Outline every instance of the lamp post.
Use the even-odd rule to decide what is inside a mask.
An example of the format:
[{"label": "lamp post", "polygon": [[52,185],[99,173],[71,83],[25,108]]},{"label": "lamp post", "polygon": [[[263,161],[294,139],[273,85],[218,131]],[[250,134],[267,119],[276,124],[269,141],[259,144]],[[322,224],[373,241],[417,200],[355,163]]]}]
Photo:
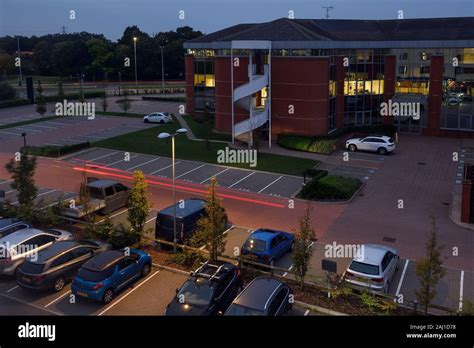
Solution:
[{"label": "lamp post", "polygon": [[21,88],[22,84],[22,70],[21,63],[22,65],[21,56],[20,43],[19,38],[17,35],[17,46],[19,62],[19,77],[18,84]]},{"label": "lamp post", "polygon": [[176,253],[177,249],[177,242],[176,219],[176,203],[175,180],[175,136],[186,133],[187,129],[183,128],[179,128],[174,134],[170,134],[165,132],[159,134],[157,138],[162,139],[172,138],[172,184],[173,206],[173,252]]},{"label": "lamp post", "polygon": [[135,84],[137,87],[137,60],[136,47],[137,37],[133,37],[134,45],[134,58],[135,74]]},{"label": "lamp post", "polygon": [[161,53],[161,64],[162,86],[162,94],[166,93],[165,92],[164,72],[164,45],[160,45]]}]

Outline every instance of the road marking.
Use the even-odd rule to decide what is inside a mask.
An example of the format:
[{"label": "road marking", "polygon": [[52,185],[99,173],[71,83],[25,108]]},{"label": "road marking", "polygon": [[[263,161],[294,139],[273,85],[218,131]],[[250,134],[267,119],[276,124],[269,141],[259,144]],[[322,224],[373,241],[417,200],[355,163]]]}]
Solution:
[{"label": "road marking", "polygon": [[128,211],[128,209],[124,209],[124,210],[118,212],[110,216],[104,218],[98,221],[98,222],[95,224],[100,223],[106,220],[107,218],[112,219],[112,218],[122,214]]},{"label": "road marking", "polygon": [[304,316],[307,316],[309,313],[310,312],[309,309],[307,309],[304,314]]},{"label": "road marking", "polygon": [[234,225],[233,225],[231,226],[227,229],[227,230],[223,232],[223,235],[227,234],[230,230],[234,228]]},{"label": "road marking", "polygon": [[259,191],[257,192],[260,193],[266,189],[270,186],[277,182],[278,181],[282,178],[284,177],[282,176],[279,177],[275,180],[263,188]]},{"label": "road marking", "polygon": [[19,285],[17,285],[13,287],[7,291],[6,292],[6,293],[10,293],[10,292],[15,290],[15,289],[19,288]]},{"label": "road marking", "polygon": [[32,307],[55,315],[63,316],[64,314],[47,309],[44,308],[40,306],[24,301],[14,297],[3,294],[0,293],[0,296],[4,297],[11,300],[18,302],[24,305]]},{"label": "road marking", "polygon": [[463,311],[462,310],[463,304],[463,290],[464,274],[464,270],[461,271],[460,284],[460,289],[459,306],[459,312]]},{"label": "road marking", "polygon": [[28,126],[33,127],[47,128],[50,129],[57,129],[57,127],[46,126],[42,125],[31,124]]},{"label": "road marking", "polygon": [[398,286],[397,285],[396,296],[398,296],[399,295],[404,278],[407,268],[409,261],[408,259],[407,259],[404,266],[400,280]]},{"label": "road marking", "polygon": [[95,161],[102,158],[109,156],[115,155],[115,154],[119,153],[118,150],[117,152],[109,153],[105,155],[100,156],[96,158],[89,160],[85,161],[87,162],[90,162]]},{"label": "road marking", "polygon": [[29,132],[40,133],[43,131],[31,129],[25,128],[16,127],[15,129],[24,131]]},{"label": "road marking", "polygon": [[[47,191],[43,193],[37,195],[36,197],[39,197],[43,195],[51,193],[57,191],[56,189],[52,189],[52,190]],[[12,203],[10,204],[17,204],[20,202],[16,201]]]},{"label": "road marking", "polygon": [[142,282],[136,286],[134,287],[127,293],[123,296],[115,300],[112,305],[111,305],[98,314],[98,316],[101,316],[116,305],[117,304],[119,303],[129,295],[140,287],[155,276],[157,274],[161,271],[159,270],[157,270],[157,271],[147,278]]},{"label": "road marking", "polygon": [[[125,161],[125,159],[121,159],[121,160],[116,161],[112,163],[106,165],[106,167],[109,167],[120,162]],[[139,155],[134,155],[129,158],[130,159],[137,157]]]},{"label": "road marking", "polygon": [[[293,267],[293,263],[288,269],[288,271],[291,271]],[[288,273],[289,272],[285,272],[283,275],[283,277],[286,277]]]},{"label": "road marking", "polygon": [[156,216],[152,218],[146,221],[145,220],[145,224],[146,224],[154,220],[156,220],[157,217]]},{"label": "road marking", "polygon": [[199,183],[202,184],[207,181],[211,179],[213,177],[215,177],[222,173],[223,173],[230,169],[231,168],[227,168],[210,177]]},{"label": "road marking", "polygon": [[125,170],[128,171],[136,168],[150,163],[155,161],[159,159],[159,157],[158,157],[144,163],[131,167]]},{"label": "road marking", "polygon": [[[154,175],[156,173],[166,169],[173,166],[172,165],[171,163],[170,165],[166,166],[165,167],[151,173],[150,174],[150,175]],[[180,164],[178,163],[182,163],[179,161],[174,163],[176,164],[174,165]]]},{"label": "road marking", "polygon": [[197,167],[182,174],[176,177],[176,179],[177,179],[192,172],[201,168],[205,166],[205,164],[202,165]]},{"label": "road marking", "polygon": [[62,295],[52,301],[43,307],[46,308],[58,301],[67,295],[71,293],[71,290],[68,291]]},{"label": "road marking", "polygon": [[0,131],[0,133],[8,134],[10,135],[21,136],[21,134],[11,132],[3,131],[4,130]]},{"label": "road marking", "polygon": [[254,172],[251,173],[243,178],[239,180],[230,186],[227,187],[230,188],[231,188],[244,180],[251,176],[252,175],[256,173]]}]

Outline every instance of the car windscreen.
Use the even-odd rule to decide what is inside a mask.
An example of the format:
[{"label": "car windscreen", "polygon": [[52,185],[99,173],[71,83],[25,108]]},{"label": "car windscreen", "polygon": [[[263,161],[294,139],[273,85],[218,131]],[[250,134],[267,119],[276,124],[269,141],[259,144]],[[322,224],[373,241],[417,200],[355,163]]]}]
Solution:
[{"label": "car windscreen", "polygon": [[93,282],[99,282],[104,280],[109,277],[113,274],[114,269],[113,267],[109,267],[109,268],[99,271],[92,270],[85,268],[81,268],[78,273],[78,277],[82,279],[83,280]]},{"label": "car windscreen", "polygon": [[225,314],[225,315],[234,316],[262,316],[264,313],[260,311],[250,308],[235,304],[232,304],[228,310]]},{"label": "car windscreen", "polygon": [[27,261],[21,266],[21,270],[26,273],[31,274],[40,274],[43,270],[45,266],[44,264]]},{"label": "car windscreen", "polygon": [[360,273],[371,275],[378,275],[379,273],[379,268],[377,265],[373,265],[355,261],[353,261],[350,266],[349,269]]},{"label": "car windscreen", "polygon": [[245,242],[244,247],[245,249],[251,251],[260,252],[264,252],[266,249],[266,242],[262,240],[255,238],[250,238]]},{"label": "car windscreen", "polygon": [[185,303],[196,306],[205,306],[209,304],[212,298],[214,292],[214,288],[210,287],[209,282],[201,282],[190,280],[184,284],[180,290],[177,295],[178,300],[183,299]]},{"label": "car windscreen", "polygon": [[95,187],[90,187],[88,188],[91,198],[99,198],[99,199],[103,198],[102,191],[102,189]]},{"label": "car windscreen", "polygon": [[390,144],[394,143],[394,140],[391,138],[389,138],[388,141]]}]

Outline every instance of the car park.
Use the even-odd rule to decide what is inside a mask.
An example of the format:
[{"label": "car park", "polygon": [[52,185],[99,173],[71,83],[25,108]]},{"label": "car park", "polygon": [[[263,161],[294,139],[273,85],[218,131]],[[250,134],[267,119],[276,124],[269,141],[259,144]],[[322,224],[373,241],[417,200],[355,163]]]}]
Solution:
[{"label": "car park", "polygon": [[41,230],[33,228],[29,228],[14,232],[5,237],[0,239],[0,274],[9,275],[14,275],[19,268],[27,258],[35,259],[40,251],[50,246],[55,242],[72,239],[72,234],[66,231],[55,229]]},{"label": "car park", "polygon": [[170,113],[166,112],[155,112],[150,114],[143,117],[144,122],[147,123],[158,123],[163,124],[167,123],[172,122],[172,116]]},{"label": "car park", "polygon": [[71,286],[72,293],[81,297],[105,303],[111,302],[114,298],[115,294],[136,280],[141,277],[145,277],[150,273],[152,261],[150,255],[142,250],[134,249],[129,249],[129,254],[123,250],[111,250],[105,251],[92,258],[82,265],[74,279]]},{"label": "car park", "polygon": [[64,288],[65,284],[71,281],[77,273],[82,264],[94,256],[101,252],[112,248],[109,244],[99,241],[85,240],[87,241],[60,241],[39,252],[35,259],[27,260],[22,264],[17,272],[17,283],[23,288],[34,290],[45,290],[60,291]]},{"label": "car park", "polygon": [[212,262],[207,261],[194,272],[193,271],[188,279],[180,288],[176,290],[176,296],[166,308],[165,315],[214,315],[225,311],[242,289],[242,281],[240,269],[231,263],[218,261]]},{"label": "car park", "polygon": [[351,262],[344,275],[345,282],[354,287],[361,289],[366,289],[376,291],[381,291],[387,293],[392,279],[398,267],[399,256],[396,249],[381,245],[369,244],[365,244]]},{"label": "car park", "polygon": [[244,243],[241,249],[241,253],[244,257],[258,262],[262,262],[271,266],[274,266],[275,261],[277,260],[287,253],[293,251],[295,240],[295,236],[291,233],[262,228],[251,233],[251,234]]},{"label": "car park", "polygon": [[392,138],[387,136],[379,135],[371,135],[366,137],[360,138],[354,138],[346,140],[346,148],[352,152],[357,151],[364,151],[375,152],[381,155],[385,155],[394,151],[396,146]]},{"label": "car park", "polygon": [[226,316],[281,316],[287,314],[292,308],[292,300],[291,302],[292,291],[290,287],[284,283],[274,278],[268,277],[257,277],[250,282],[246,287],[236,298],[224,314]]},{"label": "car park", "polygon": [[26,222],[16,218],[3,218],[1,219],[0,220],[0,238],[3,238],[16,231],[32,227],[32,225]]}]

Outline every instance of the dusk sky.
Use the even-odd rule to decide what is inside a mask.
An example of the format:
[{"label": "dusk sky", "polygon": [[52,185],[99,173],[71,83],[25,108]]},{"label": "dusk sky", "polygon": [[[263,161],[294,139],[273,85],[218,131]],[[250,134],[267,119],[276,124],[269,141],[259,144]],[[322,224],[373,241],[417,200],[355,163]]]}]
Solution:
[{"label": "dusk sky", "polygon": [[[204,32],[209,33],[239,23],[263,22],[282,17],[288,17],[288,10],[294,10],[296,18],[323,18],[326,12],[321,6],[335,6],[330,12],[330,18],[341,19],[395,19],[399,10],[403,10],[406,18],[474,16],[474,0],[298,0],[40,0],[0,0],[0,36],[9,35],[41,35],[61,32],[63,25],[67,33],[85,31],[104,34],[108,39],[115,40],[122,35],[124,28],[130,25],[138,25],[140,29],[150,34],[176,29],[177,27],[187,25]],[[76,19],[72,20],[68,17],[70,9],[76,11]],[[184,11],[185,19],[178,19],[180,9]]]}]

